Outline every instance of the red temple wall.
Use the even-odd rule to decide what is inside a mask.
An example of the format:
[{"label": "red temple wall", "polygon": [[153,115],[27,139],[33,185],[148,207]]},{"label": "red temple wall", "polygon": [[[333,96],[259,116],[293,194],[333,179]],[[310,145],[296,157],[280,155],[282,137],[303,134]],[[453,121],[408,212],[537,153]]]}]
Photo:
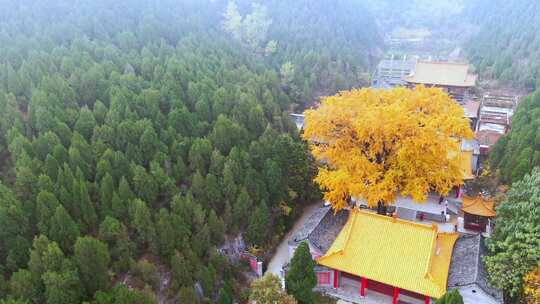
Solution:
[{"label": "red temple wall", "polygon": [[375,291],[389,296],[393,296],[393,293],[394,287],[383,283],[371,280],[368,280],[367,289],[368,293],[370,291]]}]

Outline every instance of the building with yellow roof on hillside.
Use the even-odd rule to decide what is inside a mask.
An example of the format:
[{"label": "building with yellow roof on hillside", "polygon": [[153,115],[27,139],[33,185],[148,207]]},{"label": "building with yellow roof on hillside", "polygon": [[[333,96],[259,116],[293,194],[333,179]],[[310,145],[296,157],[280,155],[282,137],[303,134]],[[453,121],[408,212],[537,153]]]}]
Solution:
[{"label": "building with yellow roof on hillside", "polygon": [[339,286],[339,273],[359,278],[361,282],[360,294],[365,296],[365,290],[371,286],[384,293],[391,294],[396,304],[401,292],[410,297],[424,299],[427,304],[430,298],[440,298],[446,291],[446,285],[453,247],[459,235],[455,233],[439,233],[436,225],[430,226],[354,209],[350,213],[349,219],[325,255],[317,259],[317,264],[333,269],[336,275],[334,285]]},{"label": "building with yellow roof on hillside", "polygon": [[468,101],[469,90],[476,85],[477,75],[471,72],[469,64],[462,62],[432,61],[430,60],[418,60],[411,74],[402,78],[410,88],[419,85],[423,85],[429,87],[438,87],[442,89],[455,99],[458,103],[463,104]]},{"label": "building with yellow roof on hillside", "polygon": [[[308,243],[312,257],[316,262],[317,290],[333,297],[352,303],[407,303],[412,304],[431,303],[450,289],[458,289],[465,299],[465,304],[502,304],[502,292],[489,284],[482,260],[485,251],[483,247],[483,236],[479,234],[461,234],[450,229],[447,224],[440,226],[433,222],[429,224],[397,218],[398,212],[391,216],[380,215],[368,210],[357,207],[348,208],[334,212],[330,206],[317,208],[289,240],[289,258],[293,257],[296,249],[302,241]],[[283,275],[287,272],[289,266],[285,265]]]}]

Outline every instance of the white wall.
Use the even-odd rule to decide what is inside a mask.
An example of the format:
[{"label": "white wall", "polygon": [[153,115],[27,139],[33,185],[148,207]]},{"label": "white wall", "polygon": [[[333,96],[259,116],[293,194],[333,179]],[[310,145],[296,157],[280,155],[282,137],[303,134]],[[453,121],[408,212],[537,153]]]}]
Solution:
[{"label": "white wall", "polygon": [[499,302],[492,297],[481,289],[478,285],[474,284],[457,289],[462,296],[464,300],[464,304],[502,304]]},{"label": "white wall", "polygon": [[[310,251],[311,252],[313,259],[314,257],[325,255],[321,252],[316,248],[310,244],[309,243]],[[288,262],[290,262],[290,261],[294,255],[295,250],[296,252],[297,246],[295,246],[289,245],[289,255]]]}]

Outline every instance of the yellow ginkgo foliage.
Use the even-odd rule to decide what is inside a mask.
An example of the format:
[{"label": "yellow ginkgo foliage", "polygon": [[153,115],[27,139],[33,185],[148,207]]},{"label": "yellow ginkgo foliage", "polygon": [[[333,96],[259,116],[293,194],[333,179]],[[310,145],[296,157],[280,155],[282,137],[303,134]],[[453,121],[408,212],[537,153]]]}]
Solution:
[{"label": "yellow ginkgo foliage", "polygon": [[528,304],[533,304],[540,303],[540,267],[536,267],[533,271],[529,272],[524,278],[524,297]]},{"label": "yellow ginkgo foliage", "polygon": [[441,89],[420,87],[414,89],[398,88],[389,90],[373,89],[362,89],[342,92],[338,95],[325,98],[318,109],[305,111],[305,129],[303,135],[310,143],[313,154],[321,165],[316,180],[325,192],[325,199],[331,202],[334,209],[338,210],[344,207],[350,197],[364,199],[370,206],[393,203],[399,193],[410,196],[417,201],[424,201],[429,191],[433,190],[445,195],[455,186],[462,183],[463,175],[460,156],[460,139],[473,137],[468,119],[464,117],[464,110],[445,93]]}]

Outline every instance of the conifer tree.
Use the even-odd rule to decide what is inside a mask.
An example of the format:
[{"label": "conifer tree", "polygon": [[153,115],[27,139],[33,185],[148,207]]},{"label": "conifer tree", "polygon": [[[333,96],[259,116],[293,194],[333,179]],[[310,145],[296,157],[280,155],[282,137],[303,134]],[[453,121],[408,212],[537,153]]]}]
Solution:
[{"label": "conifer tree", "polygon": [[47,272],[43,275],[43,279],[45,287],[45,295],[46,303],[71,304],[80,302],[82,295],[82,286],[77,271],[69,268],[57,272],[53,271]]},{"label": "conifer tree", "polygon": [[96,121],[92,112],[86,107],[85,107],[80,110],[79,116],[75,124],[75,131],[79,133],[88,141],[90,141],[94,128],[96,125]]},{"label": "conifer tree", "polygon": [[233,221],[233,217],[231,204],[227,201],[225,201],[225,204],[223,214],[223,221],[225,226],[225,230],[228,232],[230,232],[232,228]]},{"label": "conifer tree", "polygon": [[3,268],[4,267],[0,268],[0,299],[6,298],[8,293],[8,286],[5,277],[5,272]]},{"label": "conifer tree", "polygon": [[232,203],[233,202],[237,199],[238,190],[239,186],[236,184],[234,174],[231,167],[229,166],[225,166],[223,170],[222,189],[223,189],[222,193],[223,193],[225,199]]},{"label": "conifer tree", "polygon": [[242,229],[247,224],[249,211],[252,203],[247,190],[243,187],[241,190],[232,207],[232,216],[233,222],[237,227]]},{"label": "conifer tree", "polygon": [[33,302],[34,301],[38,301],[38,298],[40,295],[34,280],[33,280],[31,272],[25,269],[21,269],[12,274],[9,284],[9,290],[11,295],[16,298],[26,302],[25,303]]},{"label": "conifer tree", "polygon": [[200,270],[198,275],[202,285],[204,293],[205,296],[209,298],[213,298],[215,290],[216,278],[217,274],[216,271],[212,265],[207,265],[209,266],[203,266]]},{"label": "conifer tree", "polygon": [[222,198],[221,189],[217,177],[210,173],[206,175],[205,184],[205,199],[204,206],[208,208],[212,208],[215,210],[221,210],[222,206]]},{"label": "conifer tree", "polygon": [[41,191],[38,195],[36,201],[37,222],[37,226],[40,233],[44,234],[48,234],[50,230],[51,226],[51,220],[57,208],[60,204],[54,194],[47,191]]},{"label": "conifer tree", "polygon": [[86,291],[86,296],[90,298],[93,296],[96,291],[109,288],[110,284],[108,269],[110,258],[109,252],[106,244],[90,236],[86,236],[84,237],[79,237],[76,242],[74,248],[74,261],[78,269],[82,283]]},{"label": "conifer tree", "polygon": [[126,210],[131,216],[131,209],[127,206],[131,206],[131,200],[135,198],[134,194],[127,180],[124,176],[122,176],[119,183],[118,194],[119,197],[123,205],[127,207]]},{"label": "conifer tree", "polygon": [[58,243],[60,247],[65,252],[71,252],[74,244],[76,240],[80,234],[78,225],[76,223],[65,209],[64,207],[60,205],[56,209],[50,223],[49,235],[50,239]]},{"label": "conifer tree", "polygon": [[133,176],[133,189],[137,196],[150,204],[154,203],[157,197],[158,193],[158,186],[155,181],[152,175],[148,174],[145,168],[139,165],[132,164],[130,169]]},{"label": "conifer tree", "polygon": [[133,204],[133,217],[131,220],[131,225],[137,232],[138,238],[141,245],[145,245],[152,249],[156,250],[156,234],[154,224],[151,217],[151,213],[145,202],[139,199],[135,199],[132,204]]},{"label": "conifer tree", "polygon": [[183,254],[177,251],[171,258],[170,264],[171,264],[172,277],[172,281],[173,287],[177,290],[182,286],[191,286],[193,283],[193,267],[190,267],[188,261],[184,258]]},{"label": "conifer tree", "polygon": [[78,209],[80,210],[81,218],[83,226],[83,230],[87,232],[92,231],[96,229],[98,224],[98,219],[93,202],[91,200],[88,191],[86,182],[81,176],[78,182],[79,190],[78,194],[80,199]]},{"label": "conifer tree", "polygon": [[54,193],[54,185],[51,179],[48,175],[42,174],[40,174],[38,178],[37,189],[40,191],[46,191],[52,193]]},{"label": "conifer tree", "polygon": [[436,301],[435,304],[462,304],[464,303],[463,298],[457,289],[452,289],[454,290],[449,291]]},{"label": "conifer tree", "polygon": [[293,296],[301,304],[314,304],[314,295],[313,288],[316,286],[317,280],[314,270],[314,262],[311,255],[308,243],[304,241],[298,247],[295,252],[290,264],[290,268],[285,277],[285,284],[287,292]]},{"label": "conifer tree", "polygon": [[220,244],[224,241],[225,235],[225,225],[222,219],[218,217],[214,211],[215,210],[210,210],[208,218],[208,225],[209,227],[212,244],[216,244],[216,245]]},{"label": "conifer tree", "polygon": [[127,271],[129,268],[132,261],[133,244],[129,239],[127,229],[124,224],[115,218],[107,216],[100,225],[99,230],[99,236],[100,240],[105,241],[110,249],[111,260],[113,261],[113,269],[117,271]]},{"label": "conifer tree", "polygon": [[196,200],[201,203],[204,203],[205,199],[205,190],[206,185],[204,177],[203,177],[199,171],[196,171],[193,176],[191,184],[191,191]]},{"label": "conifer tree", "polygon": [[211,239],[210,230],[208,224],[204,224],[194,235],[191,240],[191,246],[196,254],[199,256],[204,256],[207,251],[210,247],[211,243]]},{"label": "conifer tree", "polygon": [[112,176],[107,172],[101,180],[99,189],[100,203],[99,207],[99,212],[102,218],[110,213],[112,208],[112,199],[114,191],[114,182]]},{"label": "conifer tree", "polygon": [[111,206],[111,211],[113,216],[124,221],[127,219],[127,215],[128,215],[126,202],[123,201],[120,197],[116,191],[112,193]]},{"label": "conifer tree", "polygon": [[58,171],[60,167],[57,160],[52,154],[48,154],[45,161],[45,173],[54,181],[56,181],[58,173]]},{"label": "conifer tree", "polygon": [[179,289],[181,290],[178,293],[178,298],[180,303],[184,303],[199,304],[200,300],[195,290],[192,286],[185,286]]},{"label": "conifer tree", "polygon": [[229,286],[225,286],[221,288],[220,289],[219,291],[218,304],[233,304],[233,297],[231,291],[228,287]]},{"label": "conifer tree", "polygon": [[246,234],[246,238],[249,243],[260,246],[265,244],[264,243],[268,238],[268,233],[270,216],[268,208],[264,200],[255,210],[251,215],[249,219],[249,224],[247,228]]},{"label": "conifer tree", "polygon": [[175,247],[175,228],[171,225],[169,212],[166,209],[162,208],[159,212],[156,223],[156,231],[158,239],[158,249],[161,256],[165,258],[169,258],[173,255]]}]

